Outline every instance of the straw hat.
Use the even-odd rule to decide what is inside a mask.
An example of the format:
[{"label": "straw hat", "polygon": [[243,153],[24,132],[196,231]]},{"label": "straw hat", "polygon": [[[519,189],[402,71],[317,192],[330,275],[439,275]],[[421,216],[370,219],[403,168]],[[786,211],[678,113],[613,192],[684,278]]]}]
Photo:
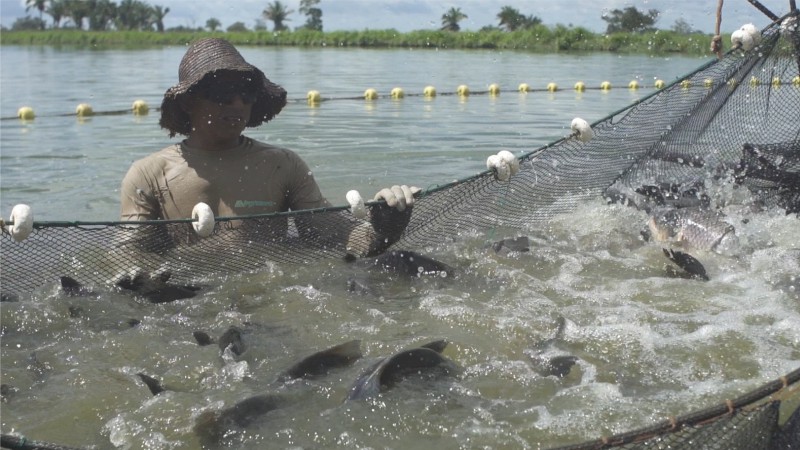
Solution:
[{"label": "straw hat", "polygon": [[221,38],[205,38],[193,42],[182,59],[179,68],[179,83],[166,91],[161,107],[160,126],[170,131],[170,137],[177,134],[188,135],[191,131],[189,115],[182,109],[178,99],[210,75],[219,71],[233,71],[251,75],[256,82],[258,92],[256,101],[252,106],[250,119],[247,124],[248,127],[255,127],[272,119],[287,103],[287,93],[282,87],[269,81],[262,71],[247,62],[231,43]]}]

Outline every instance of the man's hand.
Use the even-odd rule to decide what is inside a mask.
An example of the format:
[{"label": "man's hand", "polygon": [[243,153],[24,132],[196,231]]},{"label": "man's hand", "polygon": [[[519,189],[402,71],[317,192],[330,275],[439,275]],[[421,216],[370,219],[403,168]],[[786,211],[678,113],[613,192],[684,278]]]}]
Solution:
[{"label": "man's hand", "polygon": [[392,208],[395,208],[399,211],[403,211],[408,207],[414,206],[414,194],[420,192],[422,188],[404,185],[400,186],[396,185],[389,188],[385,188],[381,190],[375,195],[374,200],[385,200],[387,205]]}]

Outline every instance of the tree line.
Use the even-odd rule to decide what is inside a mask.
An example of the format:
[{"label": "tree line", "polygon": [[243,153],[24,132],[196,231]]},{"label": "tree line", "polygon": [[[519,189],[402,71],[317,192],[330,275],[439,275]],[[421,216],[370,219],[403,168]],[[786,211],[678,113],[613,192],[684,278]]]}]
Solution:
[{"label": "tree line", "polygon": [[[48,28],[43,15],[48,14],[52,20],[49,28],[54,29],[63,27],[96,31],[116,30],[123,31],[219,31],[223,24],[216,18],[209,18],[203,27],[193,29],[181,25],[165,30],[164,19],[171,9],[158,5],[151,5],[143,0],[121,0],[118,4],[111,0],[26,0],[26,11],[38,11],[38,17],[28,16],[15,20],[11,30],[43,30]],[[630,6],[623,9],[615,9],[601,17],[607,24],[606,33],[644,33],[654,31],[659,14],[658,10],[639,11],[636,7]],[[497,15],[498,24],[484,27],[480,31],[512,31],[532,29],[542,24],[542,19],[532,14],[526,15],[511,6],[503,6]],[[274,0],[266,5],[260,16],[255,18],[254,31],[267,31],[266,21],[273,22],[273,31],[287,31],[290,17],[295,11],[279,0]],[[306,22],[295,30],[323,31],[321,0],[300,0],[298,11],[306,17]],[[459,7],[452,7],[441,16],[441,31],[459,32],[461,28],[459,23],[469,17]],[[681,34],[697,33],[684,19],[677,19],[671,30]],[[233,32],[250,31],[244,22],[236,22],[227,27],[226,31]]]}]

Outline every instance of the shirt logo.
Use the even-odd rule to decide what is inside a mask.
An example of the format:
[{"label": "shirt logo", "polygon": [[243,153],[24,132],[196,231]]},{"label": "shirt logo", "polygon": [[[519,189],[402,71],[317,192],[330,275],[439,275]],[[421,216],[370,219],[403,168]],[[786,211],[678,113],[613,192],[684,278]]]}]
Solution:
[{"label": "shirt logo", "polygon": [[237,208],[241,208],[264,207],[270,207],[275,205],[275,202],[271,201],[255,200],[237,200],[234,207]]}]

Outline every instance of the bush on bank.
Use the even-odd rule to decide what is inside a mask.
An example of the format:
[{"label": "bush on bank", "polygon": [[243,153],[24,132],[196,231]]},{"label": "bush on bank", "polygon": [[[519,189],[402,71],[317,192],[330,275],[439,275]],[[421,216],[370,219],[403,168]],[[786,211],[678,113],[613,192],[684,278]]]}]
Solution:
[{"label": "bush on bank", "polygon": [[567,52],[601,52],[657,54],[676,53],[696,55],[710,54],[711,36],[698,33],[682,34],[671,31],[659,30],[649,33],[615,33],[610,35],[592,32],[584,28],[559,25],[552,27],[540,25],[528,29],[509,32],[496,29],[455,32],[436,30],[421,30],[404,33],[393,30],[329,31],[300,30],[279,32],[267,31],[213,32],[207,31],[131,31],[35,30],[14,31],[2,30],[2,45],[40,45],[94,47],[140,47],[170,45],[183,45],[200,37],[211,36],[224,37],[236,45],[327,47],[464,49],[487,49],[527,51],[548,53]]}]

